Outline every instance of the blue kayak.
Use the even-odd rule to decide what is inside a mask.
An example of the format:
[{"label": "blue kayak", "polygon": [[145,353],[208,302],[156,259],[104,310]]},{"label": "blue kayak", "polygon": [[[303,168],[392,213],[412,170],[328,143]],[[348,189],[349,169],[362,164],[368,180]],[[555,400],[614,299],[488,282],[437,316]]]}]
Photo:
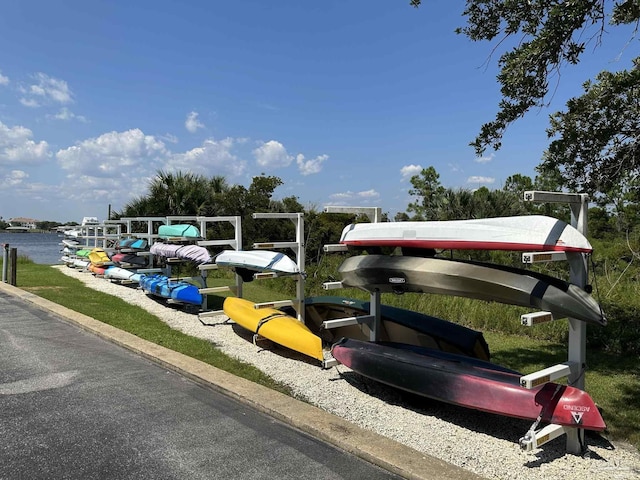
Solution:
[{"label": "blue kayak", "polygon": [[157,275],[142,275],[140,279],[140,286],[146,293],[182,303],[197,305],[202,305],[203,299],[198,287],[185,281],[171,281],[167,276],[155,274]]}]

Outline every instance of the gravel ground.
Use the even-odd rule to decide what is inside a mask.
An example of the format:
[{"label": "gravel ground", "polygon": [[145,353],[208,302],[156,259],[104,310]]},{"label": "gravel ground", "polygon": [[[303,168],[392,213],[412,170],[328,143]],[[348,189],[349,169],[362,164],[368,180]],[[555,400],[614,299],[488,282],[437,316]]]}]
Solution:
[{"label": "gravel ground", "polygon": [[363,378],[341,365],[324,370],[316,363],[265,340],[254,345],[248,332],[231,322],[223,315],[203,319],[204,325],[197,316],[166,305],[148,296],[138,289],[117,284],[71,268],[59,266],[63,273],[80,279],[89,287],[121,298],[154,314],[173,328],[193,336],[209,340],[225,353],[257,367],[276,380],[290,386],[296,395],[323,409],[358,425],[398,441],[415,449],[491,479],[537,479],[560,478],[564,480],[619,480],[640,478],[640,454],[632,445],[610,442],[602,436],[587,433],[588,452],[585,457],[566,454],[564,435],[532,452],[523,452],[518,445],[518,439],[528,430],[531,422],[491,415],[408,395]]}]

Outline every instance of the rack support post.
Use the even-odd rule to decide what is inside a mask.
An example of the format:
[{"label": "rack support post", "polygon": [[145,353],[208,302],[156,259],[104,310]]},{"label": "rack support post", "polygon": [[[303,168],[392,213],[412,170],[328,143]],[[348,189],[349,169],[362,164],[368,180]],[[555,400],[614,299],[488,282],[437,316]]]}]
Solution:
[{"label": "rack support post", "polygon": [[[571,212],[571,225],[586,237],[587,235],[588,194],[570,194],[555,192],[531,191],[524,191],[524,200],[543,203],[569,203]],[[569,384],[581,390],[585,389],[584,369],[586,365],[586,323],[569,318],[568,347],[568,361],[577,367],[571,370],[568,380]],[[570,268],[570,282],[584,289],[588,280],[588,266],[586,256],[576,252],[567,254]],[[583,453],[585,446],[583,429],[572,428],[566,429],[566,449],[568,453],[579,455]]]}]

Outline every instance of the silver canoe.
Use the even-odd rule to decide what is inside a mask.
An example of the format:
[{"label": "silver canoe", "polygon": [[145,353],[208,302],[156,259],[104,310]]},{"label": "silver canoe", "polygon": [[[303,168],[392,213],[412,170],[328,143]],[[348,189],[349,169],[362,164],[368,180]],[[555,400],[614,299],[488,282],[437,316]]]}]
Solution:
[{"label": "silver canoe", "polygon": [[347,258],[339,268],[343,285],[362,289],[370,292],[374,291],[400,293],[409,292],[451,295],[534,308],[551,312],[558,318],[567,317],[595,324],[606,325],[606,319],[599,304],[585,291],[577,286],[553,277],[525,270],[491,264],[487,264],[441,259],[403,256],[363,255]]}]

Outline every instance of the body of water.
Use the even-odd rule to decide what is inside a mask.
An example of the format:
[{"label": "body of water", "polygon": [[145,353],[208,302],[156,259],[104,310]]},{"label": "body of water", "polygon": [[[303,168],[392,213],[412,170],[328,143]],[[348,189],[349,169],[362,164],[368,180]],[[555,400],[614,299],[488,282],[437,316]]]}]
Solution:
[{"label": "body of water", "polygon": [[0,232],[0,246],[2,249],[0,252],[0,259],[4,254],[4,244],[8,244],[11,248],[15,247],[19,256],[28,256],[34,263],[52,265],[61,263],[61,247],[60,243],[62,239],[57,233],[8,233]]}]

